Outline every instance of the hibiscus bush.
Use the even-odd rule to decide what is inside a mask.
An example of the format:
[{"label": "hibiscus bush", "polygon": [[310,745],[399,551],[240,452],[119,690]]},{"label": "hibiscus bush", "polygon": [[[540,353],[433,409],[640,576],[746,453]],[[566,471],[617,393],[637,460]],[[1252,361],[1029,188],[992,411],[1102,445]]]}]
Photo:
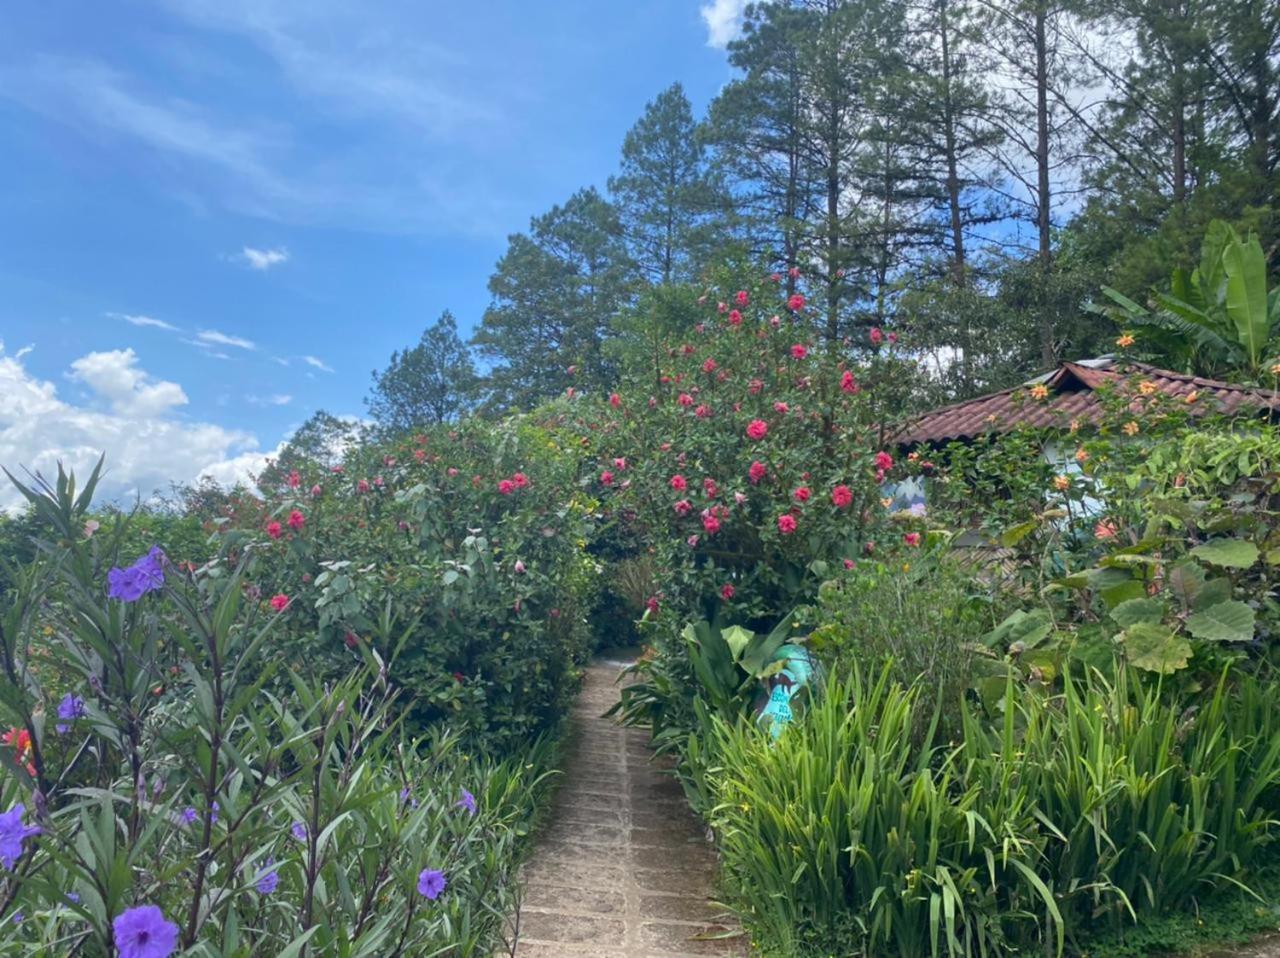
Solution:
[{"label": "hibiscus bush", "polygon": [[396,663],[371,642],[357,641],[344,670],[318,677],[272,648],[301,646],[289,626],[294,599],[254,589],[253,548],[247,537],[229,542],[236,556],[180,565],[157,543],[140,556],[120,551],[130,540],[129,520],[85,521],[98,472],[79,491],[70,476],[25,491],[42,532],[35,561],[16,570],[0,601],[0,791],[0,953],[166,958],[170,955],[490,955],[515,900],[518,851],[547,784],[548,740],[529,741],[519,758],[502,761],[476,753],[453,731],[437,726],[424,736],[410,733],[402,706],[413,694],[392,681]]}]

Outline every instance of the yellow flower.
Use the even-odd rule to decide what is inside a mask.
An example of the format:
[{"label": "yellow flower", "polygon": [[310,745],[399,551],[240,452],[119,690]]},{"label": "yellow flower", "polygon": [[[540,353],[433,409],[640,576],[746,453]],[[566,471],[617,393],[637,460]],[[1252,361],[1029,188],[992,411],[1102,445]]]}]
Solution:
[{"label": "yellow flower", "polygon": [[1133,345],[1135,341],[1134,337],[1129,333],[1125,331],[1116,341],[1116,345],[1121,348],[1127,348]]},{"label": "yellow flower", "polygon": [[1153,382],[1148,380],[1141,383],[1138,388],[1140,393],[1145,396],[1149,396],[1157,392],[1158,386]]},{"label": "yellow flower", "polygon": [[1270,371],[1273,375],[1280,376],[1280,363],[1277,363],[1271,366]]},{"label": "yellow flower", "polygon": [[1049,394],[1049,390],[1047,386],[1043,384],[1037,384],[1031,388],[1030,393],[1033,398],[1037,400],[1044,400],[1048,398]]},{"label": "yellow flower", "polygon": [[1188,404],[1194,404],[1198,398],[1198,391],[1193,390],[1184,396],[1184,402]]},{"label": "yellow flower", "polygon": [[1083,448],[1079,448],[1075,454],[1075,458],[1079,463],[1083,463],[1087,461],[1089,457],[1089,453]]},{"label": "yellow flower", "polygon": [[1141,430],[1136,420],[1128,422],[1122,427],[1125,434],[1131,437],[1135,435]]},{"label": "yellow flower", "polygon": [[904,563],[902,566],[902,570],[904,573],[909,572],[911,567],[909,563]]},{"label": "yellow flower", "polygon": [[1053,483],[1056,489],[1060,491],[1065,491],[1070,488],[1071,482],[1069,478],[1065,475],[1059,475],[1054,478]]}]

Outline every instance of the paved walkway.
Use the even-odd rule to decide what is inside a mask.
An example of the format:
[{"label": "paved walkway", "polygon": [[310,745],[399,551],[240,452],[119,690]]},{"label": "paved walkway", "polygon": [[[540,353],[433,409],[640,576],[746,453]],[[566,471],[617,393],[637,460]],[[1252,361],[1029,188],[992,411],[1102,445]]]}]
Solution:
[{"label": "paved walkway", "polygon": [[601,715],[619,698],[615,679],[623,663],[600,660],[589,668],[584,689],[574,708],[564,775],[548,825],[524,873],[525,889],[519,924],[516,958],[684,958],[688,956],[743,956],[748,953],[744,940],[698,937],[726,932],[723,910],[709,901],[715,892],[715,858],[701,827],[687,807],[678,783],[650,763],[646,731],[622,728]]}]

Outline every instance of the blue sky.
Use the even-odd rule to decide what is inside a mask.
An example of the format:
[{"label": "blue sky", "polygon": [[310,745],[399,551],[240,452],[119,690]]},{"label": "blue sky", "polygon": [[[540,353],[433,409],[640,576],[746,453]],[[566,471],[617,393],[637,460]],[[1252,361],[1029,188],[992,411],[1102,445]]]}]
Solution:
[{"label": "blue sky", "polygon": [[743,5],[735,0],[480,0],[476,3],[261,0],[163,0],[96,4],[48,0],[8,9],[0,47],[0,464],[49,467],[58,456],[79,465],[100,445],[114,464],[111,491],[148,493],[166,480],[241,474],[315,409],[360,415],[371,371],[448,307],[469,330],[489,302],[485,282],[509,234],[586,183],[602,186],[615,167],[622,137],[654,94],[679,79],[699,112],[730,75],[723,50]]}]

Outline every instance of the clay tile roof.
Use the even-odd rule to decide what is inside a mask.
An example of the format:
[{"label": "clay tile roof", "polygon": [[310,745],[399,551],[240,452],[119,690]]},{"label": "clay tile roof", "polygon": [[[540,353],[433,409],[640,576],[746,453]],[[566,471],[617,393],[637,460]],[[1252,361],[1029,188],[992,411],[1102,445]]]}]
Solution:
[{"label": "clay tile roof", "polygon": [[[1103,416],[1103,407],[1095,391],[1107,385],[1117,385],[1131,378],[1152,383],[1162,394],[1179,400],[1196,391],[1197,401],[1189,409],[1198,414],[1213,412],[1231,413],[1243,409],[1280,412],[1280,393],[1176,373],[1142,363],[1105,358],[1078,362],[1065,362],[1051,373],[1020,386],[935,409],[909,422],[894,438],[899,445],[936,444],[975,437],[987,433],[1005,433],[1021,427],[1042,428],[1067,428],[1072,420],[1095,423]],[[1042,383],[1050,391],[1046,399],[1034,399],[1031,389]]]}]

